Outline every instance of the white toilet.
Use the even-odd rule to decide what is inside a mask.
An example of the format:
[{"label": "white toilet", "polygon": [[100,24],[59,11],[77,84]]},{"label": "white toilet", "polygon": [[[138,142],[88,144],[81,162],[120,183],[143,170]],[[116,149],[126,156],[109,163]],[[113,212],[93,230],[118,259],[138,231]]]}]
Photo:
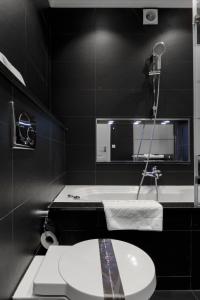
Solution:
[{"label": "white toilet", "polygon": [[154,292],[156,285],[156,277],[154,264],[149,256],[142,250],[128,243],[116,240],[104,239],[100,240],[96,239],[82,242],[72,246],[51,246],[48,250],[46,256],[36,256],[18,287],[13,297],[16,300],[28,300],[32,299],[43,300],[58,300],[62,299],[73,300],[90,300],[113,299],[142,300],[148,300]]}]

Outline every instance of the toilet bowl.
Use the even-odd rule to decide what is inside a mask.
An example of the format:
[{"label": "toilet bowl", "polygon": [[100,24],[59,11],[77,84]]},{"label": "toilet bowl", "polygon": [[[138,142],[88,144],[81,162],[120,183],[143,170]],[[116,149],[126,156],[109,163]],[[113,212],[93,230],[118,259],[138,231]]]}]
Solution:
[{"label": "toilet bowl", "polygon": [[[156,286],[156,281],[155,268],[151,259],[143,250],[128,243],[116,240],[104,239],[95,239],[82,242],[72,246],[51,246],[42,261],[32,281],[32,299],[58,299],[81,300],[121,299],[134,300],[146,300],[151,298]],[[20,298],[19,293],[17,298],[15,294],[13,299],[22,300],[29,298]]]}]

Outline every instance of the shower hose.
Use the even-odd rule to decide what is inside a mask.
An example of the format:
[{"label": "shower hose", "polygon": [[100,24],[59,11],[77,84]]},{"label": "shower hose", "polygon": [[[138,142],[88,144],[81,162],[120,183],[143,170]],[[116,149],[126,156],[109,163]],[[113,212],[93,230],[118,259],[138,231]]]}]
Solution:
[{"label": "shower hose", "polygon": [[[139,187],[138,186],[137,196],[137,200],[139,199],[141,188],[143,184],[149,164],[152,147],[155,130],[157,118],[158,109],[159,105],[160,91],[160,71],[158,74],[154,75],[153,76],[153,93],[154,97],[153,114],[153,125],[151,137],[149,146],[149,150],[147,156],[147,158],[144,170],[143,171],[142,176]],[[142,137],[141,138],[140,144],[138,150],[137,157],[138,157],[141,147],[144,134],[144,131],[145,125],[143,125]],[[157,179],[155,176],[156,199],[158,202],[158,192]],[[157,92],[156,89],[156,83],[157,85]]]}]

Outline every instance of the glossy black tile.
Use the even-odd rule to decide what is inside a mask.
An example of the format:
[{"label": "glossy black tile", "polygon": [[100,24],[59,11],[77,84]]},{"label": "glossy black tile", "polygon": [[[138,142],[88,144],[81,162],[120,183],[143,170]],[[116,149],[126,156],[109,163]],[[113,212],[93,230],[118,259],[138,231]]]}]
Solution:
[{"label": "glossy black tile", "polygon": [[33,199],[32,201],[28,202],[15,210],[13,217],[13,226],[14,230],[13,234],[14,252],[14,259],[15,263],[12,267],[13,273],[13,278],[15,278],[19,281],[21,277],[24,273],[27,268],[33,257],[33,252],[38,246],[40,242],[40,234],[42,222],[41,218],[37,216],[37,211],[40,207],[37,200]]},{"label": "glossy black tile", "polygon": [[96,26],[99,31],[109,31],[115,33],[123,34],[128,32],[132,34],[133,32],[136,33],[140,33],[138,34],[144,33],[145,28],[144,27],[142,23],[143,16],[142,15],[142,11],[138,9],[115,9],[115,13],[114,14],[112,9],[105,9],[101,8],[103,9],[98,9],[96,12]]},{"label": "glossy black tile", "polygon": [[61,33],[57,32],[58,36],[55,36],[52,40],[52,60],[58,62],[69,62],[90,63],[94,63],[95,61],[95,35],[90,34],[84,34],[76,35],[78,34],[70,35],[58,35]]},{"label": "glossy black tile", "polygon": [[140,180],[140,173],[133,172],[119,171],[96,171],[96,184],[99,185],[130,185],[135,184],[133,185],[138,185]]},{"label": "glossy black tile", "polygon": [[[111,166],[110,171],[109,169],[109,165],[107,170],[101,170],[103,171],[96,170],[96,183],[102,185],[100,184],[111,185],[137,185],[140,183],[142,171],[145,168],[141,167],[136,170],[134,170],[130,171],[128,166],[126,171],[125,166],[121,171],[121,168],[113,170]],[[161,185],[192,185],[193,183],[193,172],[189,171],[184,171],[186,172],[179,171],[177,166],[177,171],[175,171],[169,172],[164,170],[164,167],[161,168],[163,175],[160,180],[159,183]],[[149,178],[145,178],[144,184],[149,185],[153,185],[154,183],[153,179]]]},{"label": "glossy black tile", "polygon": [[199,210],[195,210],[192,215],[192,229],[195,230],[200,230],[200,214]]},{"label": "glossy black tile", "polygon": [[[127,163],[113,162],[111,163],[97,163],[96,165],[96,169],[99,171],[126,171],[139,172],[141,173],[145,166],[145,163]],[[168,172],[177,172],[175,171],[174,170],[175,165],[178,173],[179,172],[181,171],[183,172],[187,170],[187,172],[193,172],[193,167],[190,163],[182,164],[178,164],[167,162],[169,163],[161,163],[157,162],[156,164],[159,169],[164,173],[163,175]],[[149,167],[150,169],[154,166],[155,162],[149,162]]]},{"label": "glossy black tile", "polygon": [[[52,39],[54,47],[55,72],[56,80],[53,89],[53,110],[58,116],[117,117],[152,117],[152,81],[144,75],[144,67],[145,61],[151,54],[151,50],[162,34],[162,39],[166,44],[167,50],[162,60],[163,71],[162,76],[160,104],[158,115],[162,117],[192,117],[193,113],[192,71],[192,39],[191,10],[169,9],[159,9],[159,24],[155,26],[142,26],[142,9],[119,9],[75,10],[70,10],[71,16],[66,20],[69,12],[58,10],[53,12],[52,29]],[[134,173],[143,169],[142,167],[125,165],[124,168],[120,167],[113,172],[113,166],[107,166],[107,171],[111,171],[111,173],[96,173],[96,180],[97,184],[138,184],[138,174]],[[173,165],[166,166],[161,165],[164,175],[160,181],[160,185],[193,184],[193,163],[182,166]],[[95,142],[93,134],[95,126],[89,124],[85,127],[89,133],[87,138],[81,139],[76,126],[71,120],[68,143],[76,143],[78,139],[95,147]],[[89,16],[88,27],[83,20],[83,27],[75,26],[73,21],[78,18],[83,19]],[[93,50],[95,46],[95,59],[94,63],[88,63],[89,55],[93,61]],[[84,166],[84,156],[78,161]],[[99,170],[99,165],[95,165],[92,171]],[[123,179],[120,173],[121,169],[125,171]],[[80,80],[77,74],[83,74]],[[58,70],[60,65],[64,70]],[[74,157],[74,164],[76,169],[76,162]],[[91,156],[91,165],[94,158]],[[65,28],[59,28],[65,24]],[[82,119],[81,124],[86,123]],[[109,179],[112,173],[113,177]]]},{"label": "glossy black tile", "polygon": [[192,239],[191,249],[192,251],[192,257],[191,266],[192,272],[191,285],[193,289],[199,289],[200,284],[199,279],[199,273],[200,263],[198,257],[198,256],[200,249],[199,239],[200,237],[200,231],[193,231],[192,233],[191,231]]},{"label": "glossy black tile", "polygon": [[[63,143],[52,141],[50,147],[50,158],[49,158],[51,162],[51,180],[55,180],[59,175],[64,173],[65,171],[66,166],[65,161],[65,146]],[[49,159],[48,162],[49,164]]]},{"label": "glossy black tile", "polygon": [[56,124],[51,122],[49,126],[50,128],[50,138],[51,140],[65,144],[66,142],[66,134],[67,132],[62,128],[61,130],[61,127]]},{"label": "glossy black tile", "polygon": [[59,88],[53,88],[53,97],[52,108],[54,112],[58,117],[61,116],[94,116],[95,114],[95,91],[93,90],[83,90]]},{"label": "glossy black tile", "polygon": [[50,172],[51,167],[50,162],[50,144],[49,140],[42,139],[38,137],[36,149],[32,151],[18,150],[13,150],[13,169],[14,167],[13,176],[13,185],[14,201],[13,205],[16,207],[24,202],[33,198],[37,198],[40,193],[44,183],[46,184],[51,181]]},{"label": "glossy black tile", "polygon": [[174,171],[176,170],[170,172],[165,171],[164,177],[160,180],[160,184],[163,185],[193,185],[193,171],[188,170],[187,172],[187,168],[186,166],[185,168],[186,170],[184,171],[179,171],[178,166],[176,166],[177,171]]},{"label": "glossy black tile", "polygon": [[82,210],[83,211],[77,210],[68,210],[68,211],[60,209],[52,211],[50,215],[50,219],[52,217],[55,224],[58,231],[61,232],[65,230],[84,230],[86,231],[91,230],[92,227],[96,227],[96,225],[98,221],[98,215],[95,211],[91,210],[86,211]]},{"label": "glossy black tile", "polygon": [[93,171],[95,167],[95,150],[93,146],[89,145],[84,145],[73,144],[71,145],[67,145],[66,154],[67,160],[66,162],[67,166],[67,170],[72,171]]},{"label": "glossy black tile", "polygon": [[10,299],[15,288],[16,280],[16,279],[13,275],[14,260],[13,257],[13,247],[12,226],[12,214],[11,214],[5,218],[1,221],[0,222],[0,245],[1,243],[0,252],[0,278],[1,284],[0,295],[0,299]]},{"label": "glossy black tile", "polygon": [[[29,54],[29,57],[41,74],[45,80],[48,80],[48,74],[49,62],[48,53],[49,51],[48,46],[49,42],[48,41],[48,37],[47,33],[48,29],[42,21],[44,19],[42,19],[40,14],[41,12],[44,8],[44,2],[47,2],[45,1],[41,1],[41,4],[37,1],[34,3],[30,2],[32,1],[27,1],[26,8],[26,23],[27,45],[27,50]],[[37,4],[36,6],[36,2],[38,2]]]},{"label": "glossy black tile", "polygon": [[165,276],[158,276],[157,279],[157,289],[160,290],[190,290],[191,288],[191,276]]},{"label": "glossy black tile", "polygon": [[148,84],[144,88],[144,90],[140,89],[136,90],[132,89],[122,90],[124,89],[104,90],[98,89],[96,93],[96,116],[99,117],[130,117],[132,118],[140,116],[141,117],[146,117],[150,116],[152,107],[151,91]]},{"label": "glossy black tile", "polygon": [[196,300],[199,300],[200,298],[200,291],[194,291],[193,293],[195,297]]},{"label": "glossy black tile", "polygon": [[29,0],[25,2],[25,18],[26,40],[26,70],[25,77],[27,85],[40,100],[43,104],[49,107],[48,91],[49,73],[50,69],[49,50],[49,39],[47,19],[45,12],[48,8],[48,4],[46,0],[39,1],[37,0],[33,2]]},{"label": "glossy black tile", "polygon": [[6,80],[1,74],[0,76],[0,103],[1,107],[0,114],[0,122],[3,123],[1,122],[8,124],[10,121],[9,113],[10,111],[10,106],[9,101],[13,100],[12,99],[12,89],[11,84],[7,81]]},{"label": "glossy black tile", "polygon": [[0,123],[0,137],[1,135],[0,144],[0,166],[1,164],[0,173],[0,193],[1,197],[0,206],[0,219],[10,212],[12,209],[12,152],[10,142],[10,127],[6,124],[4,124]]},{"label": "glossy black tile", "polygon": [[122,163],[118,163],[112,162],[111,164],[109,163],[97,163],[96,166],[96,170],[99,171],[122,171],[137,172],[141,174],[141,173],[144,168],[144,164],[138,164],[128,163],[126,164]]},{"label": "glossy black tile", "polygon": [[[179,29],[184,29],[183,33],[189,31],[190,33],[192,29],[191,20],[192,16],[191,14],[191,10],[185,9],[165,9],[159,10],[159,17],[160,23],[156,26],[143,26],[143,13],[141,9],[133,9],[115,9],[115,13],[113,13],[113,9],[98,9],[96,12],[96,27],[100,30],[110,31],[116,33],[122,34],[127,33],[133,33],[142,34],[147,33],[150,35],[159,35],[161,32],[163,37],[167,27],[170,32],[175,28]],[[182,19],[177,18],[178,14],[182,16]],[[181,36],[181,33],[178,34]]]},{"label": "glossy black tile", "polygon": [[95,184],[95,172],[93,171],[67,171],[65,178],[65,184],[71,185],[75,184],[80,185],[91,185]]},{"label": "glossy black tile", "polygon": [[176,118],[177,116],[182,117],[192,117],[193,115],[193,91],[192,89],[188,90],[184,90],[178,89],[180,90],[161,90],[160,95],[160,99],[159,104],[160,102],[158,113],[158,117],[169,117]]},{"label": "glossy black tile", "polygon": [[[0,75],[0,102],[1,106],[0,117],[0,133],[1,137],[0,146],[1,167],[0,176],[1,185],[0,190],[0,242],[1,246],[0,253],[0,299],[9,300],[33,257],[40,242],[40,235],[44,219],[40,218],[37,211],[46,209],[48,205],[63,188],[65,169],[64,144],[63,140],[64,134],[63,129],[52,124],[52,120],[46,113],[39,110],[28,97],[29,93],[24,93],[13,86],[7,79]],[[28,87],[42,102],[48,106],[49,99],[48,80],[48,59],[48,27],[43,12],[48,6],[48,0],[33,1],[29,0],[21,0],[17,2],[13,0],[1,1],[0,35],[2,39],[2,51],[7,57],[22,74]],[[9,103],[12,99],[19,110],[28,112],[35,117],[37,129],[37,143],[35,151],[11,150],[11,112]]]},{"label": "glossy black tile", "polygon": [[43,204],[44,209],[55,199],[62,190],[64,187],[66,183],[65,180],[65,173],[61,174],[57,177],[57,178],[53,180],[47,185],[45,193],[42,198],[40,202]]},{"label": "glossy black tile", "polygon": [[151,300],[168,300],[194,300],[196,299],[193,294],[192,291],[156,291],[154,295],[151,298]]},{"label": "glossy black tile", "polygon": [[[186,27],[185,30],[180,30],[180,28],[176,27],[177,28],[170,29],[170,36],[171,34],[170,43],[167,35],[164,37],[167,46],[166,59],[167,62],[180,61],[193,61],[192,48],[192,39],[191,28],[191,24],[186,24],[190,19],[191,17],[189,9],[185,14],[185,22]],[[179,50],[180,51],[176,51],[178,46]],[[189,14],[187,18],[186,14]],[[177,23],[181,22],[179,20]],[[184,48],[183,44],[184,45],[186,46]]]},{"label": "glossy black tile", "polygon": [[155,262],[157,262],[157,268],[158,275],[162,276],[166,275],[171,276],[190,276],[190,259],[191,251],[190,247],[191,243],[190,233],[188,232],[172,231],[174,232],[169,232],[163,232],[163,236],[160,236],[160,241],[161,245],[157,248],[158,247],[152,247],[152,253],[154,253],[153,257]]},{"label": "glossy black tile", "polygon": [[[1,50],[2,53],[7,56],[7,57],[24,76],[25,74],[25,66],[26,46],[26,38],[25,15],[25,5],[26,5],[24,0],[19,0],[18,2],[11,0],[1,0],[1,8],[0,29],[1,27],[0,33],[0,37],[2,41]],[[15,45],[15,51],[12,50]],[[15,24],[15,26],[12,25]]]},{"label": "glossy black tile", "polygon": [[[41,18],[40,11],[45,8],[44,3],[47,0],[43,0],[36,6],[36,0],[33,5],[32,1],[19,0],[18,6],[13,0],[3,0],[1,3],[2,13],[2,17],[0,21],[2,30],[0,32],[1,38],[3,42],[2,45],[2,51],[16,68],[21,72],[28,86],[33,90],[34,94],[38,94],[42,102],[43,100],[43,94],[39,94],[38,91],[37,86],[32,86],[31,80],[32,74],[27,68],[31,59],[34,66],[37,66],[39,72],[48,79],[48,65],[47,44],[41,46],[44,42],[44,36],[48,36],[47,32],[42,34],[43,28],[43,22],[41,22]],[[15,45],[15,50],[13,53],[13,45]],[[13,28],[12,24],[16,24]]]},{"label": "glossy black tile", "polygon": [[146,81],[144,77],[143,70],[144,66],[143,59],[138,59],[133,62],[125,57],[119,61],[110,61],[110,60],[106,63],[96,61],[96,85],[97,89],[137,89],[141,90],[144,85]]},{"label": "glossy black tile", "polygon": [[84,118],[78,117],[80,118],[60,118],[62,122],[68,129],[66,139],[67,144],[90,144],[94,145],[95,141],[95,118]]},{"label": "glossy black tile", "polygon": [[[106,30],[100,30],[99,31],[97,27],[96,42],[96,59],[97,63],[107,66],[114,64],[118,61],[128,60],[131,65],[135,65],[135,60],[139,60],[142,69],[144,66],[144,62],[146,58],[147,58],[149,54],[149,50],[152,46],[152,38],[148,35],[143,34],[139,34],[132,29],[128,34],[125,30],[122,35],[118,32],[114,32],[108,29]],[[112,11],[113,18],[117,14],[115,13],[114,15]],[[142,48],[142,53],[140,52]]]},{"label": "glossy black tile", "polygon": [[190,91],[193,87],[193,65],[191,61],[184,61],[180,62],[181,61],[169,64],[165,66],[163,66],[163,75],[161,80],[161,84],[163,89],[184,89],[190,89]]},{"label": "glossy black tile", "polygon": [[89,33],[94,28],[95,22],[95,9],[89,8],[87,9],[77,9],[79,10],[73,9],[60,9],[52,10],[51,13],[51,21],[52,33],[56,35],[59,33],[60,34],[71,34],[83,32],[84,33],[88,32]]},{"label": "glossy black tile", "polygon": [[52,65],[52,82],[53,88],[84,89],[94,89],[95,87],[95,74],[94,67],[92,63],[88,63],[66,62],[62,63],[54,62]]},{"label": "glossy black tile", "polygon": [[26,82],[27,86],[33,93],[35,95],[40,99],[43,104],[48,107],[49,105],[48,97],[49,95],[48,87],[48,83],[45,78],[41,75],[38,69],[36,69],[35,64],[30,60],[28,60],[27,65],[27,78]]},{"label": "glossy black tile", "polygon": [[163,218],[164,222],[164,229],[169,230],[190,230],[191,228],[192,218],[192,214],[194,214],[186,209],[186,210],[179,208],[171,210],[169,209],[164,210],[164,214]]}]

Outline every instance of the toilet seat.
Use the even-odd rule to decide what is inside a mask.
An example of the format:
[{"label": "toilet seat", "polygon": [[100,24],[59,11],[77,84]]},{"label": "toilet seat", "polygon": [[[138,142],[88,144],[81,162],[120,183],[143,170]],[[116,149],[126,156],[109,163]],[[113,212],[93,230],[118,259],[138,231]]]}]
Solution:
[{"label": "toilet seat", "polygon": [[155,290],[156,284],[155,267],[150,257],[141,249],[132,245],[121,241],[105,239],[101,240],[95,239],[79,243],[73,246],[51,246],[48,251],[38,272],[34,280],[33,289],[34,294],[40,296],[65,296],[72,300],[98,300],[105,299],[107,295],[119,296],[123,299],[134,300],[145,300],[149,299]]}]

